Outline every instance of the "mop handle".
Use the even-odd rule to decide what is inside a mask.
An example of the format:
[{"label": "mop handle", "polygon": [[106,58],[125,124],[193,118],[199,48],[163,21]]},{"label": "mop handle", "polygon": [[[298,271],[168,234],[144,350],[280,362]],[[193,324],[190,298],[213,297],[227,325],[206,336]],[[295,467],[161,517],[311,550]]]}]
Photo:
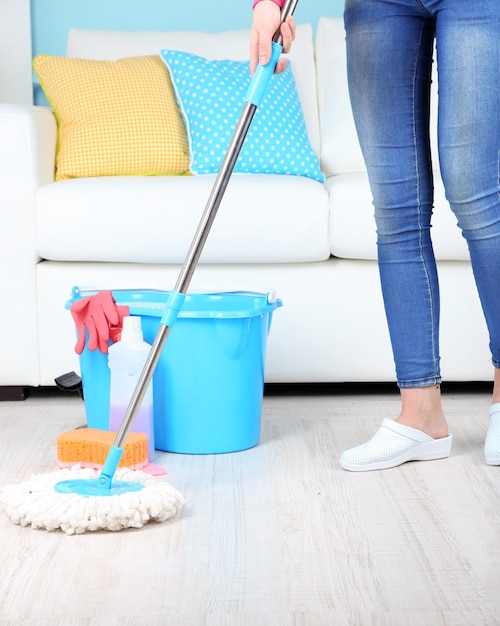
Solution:
[{"label": "mop handle", "polygon": [[295,10],[298,0],[286,0],[281,12],[280,26],[274,34],[272,42],[272,54],[269,63],[264,66],[258,64],[245,97],[245,104],[234,132],[196,232],[185,260],[173,292],[171,292],[164,316],[161,321],[162,325],[171,326],[175,320],[182,306],[183,300],[189,286],[193,274],[233,170],[239,155],[257,108],[261,103],[275,70],[277,63],[282,51],[282,44],[281,25]]},{"label": "mop handle", "polygon": [[261,103],[273,74],[282,49],[281,25],[295,10],[298,0],[287,0],[281,12],[280,26],[273,37],[271,61],[265,66],[258,65],[245,98],[245,104],[200,221],[173,291],[169,295],[160,325],[115,439],[99,476],[100,485],[111,487],[111,482],[121,457],[126,440],[151,380],[169,333],[183,305],[189,285],[232,173],[257,108]]}]

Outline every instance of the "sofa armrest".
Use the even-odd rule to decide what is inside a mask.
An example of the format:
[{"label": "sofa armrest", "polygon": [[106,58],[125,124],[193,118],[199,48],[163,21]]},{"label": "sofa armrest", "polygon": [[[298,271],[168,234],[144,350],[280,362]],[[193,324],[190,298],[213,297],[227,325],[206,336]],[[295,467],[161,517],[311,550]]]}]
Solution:
[{"label": "sofa armrest", "polygon": [[0,354],[9,356],[0,360],[0,385],[39,385],[36,293],[36,265],[39,260],[35,251],[34,228],[34,194],[37,187],[54,180],[54,172],[57,128],[55,117],[49,109],[41,107],[6,104],[0,104],[0,216],[0,291],[2,302],[0,309]]},{"label": "sofa armrest", "polygon": [[13,185],[18,183],[29,184],[32,189],[54,180],[57,128],[55,116],[49,108],[40,106],[5,104],[0,103],[0,127],[3,140],[0,146],[0,175],[3,185],[5,180]]}]

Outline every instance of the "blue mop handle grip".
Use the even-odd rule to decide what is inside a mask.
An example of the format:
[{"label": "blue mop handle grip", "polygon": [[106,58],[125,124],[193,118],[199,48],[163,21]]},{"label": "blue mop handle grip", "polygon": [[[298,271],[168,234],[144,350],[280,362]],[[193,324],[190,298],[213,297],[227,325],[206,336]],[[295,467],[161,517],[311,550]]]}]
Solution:
[{"label": "blue mop handle grip", "polygon": [[112,480],[118,467],[119,463],[125,449],[114,446],[113,444],[110,449],[104,463],[98,478],[99,484],[104,488],[111,489]]},{"label": "blue mop handle grip", "polygon": [[166,304],[165,311],[161,319],[161,324],[169,327],[173,326],[184,303],[186,296],[187,295],[179,291],[173,290],[170,293]]},{"label": "blue mop handle grip", "polygon": [[280,44],[273,41],[272,44],[271,58],[267,64],[265,65],[258,64],[245,97],[245,101],[258,107],[262,102],[265,96],[270,81],[274,73],[277,64],[283,50],[283,46]]},{"label": "blue mop handle grip", "polygon": [[283,51],[281,28],[281,24],[286,21],[288,17],[293,15],[298,2],[298,0],[285,0],[281,13],[280,26],[273,36],[272,43],[271,57],[269,61],[266,65],[261,65],[259,62],[245,97],[245,101],[250,104],[257,106],[261,104],[265,96],[270,81],[275,71],[279,59]]}]

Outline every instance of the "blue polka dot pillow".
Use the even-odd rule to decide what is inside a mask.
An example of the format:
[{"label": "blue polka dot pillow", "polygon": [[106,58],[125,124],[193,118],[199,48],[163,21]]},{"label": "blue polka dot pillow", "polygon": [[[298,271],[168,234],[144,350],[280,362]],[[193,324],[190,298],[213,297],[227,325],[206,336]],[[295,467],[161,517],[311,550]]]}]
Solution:
[{"label": "blue polka dot pillow", "polygon": [[[195,174],[218,173],[226,151],[245,103],[244,99],[250,82],[249,62],[228,60],[208,60],[193,54],[170,50],[162,50],[161,55],[170,71],[180,108],[185,121],[190,145],[191,171]],[[298,175],[324,182],[324,177],[310,145],[302,109],[291,70],[288,66],[284,72],[272,77],[265,99],[258,108],[234,169],[235,172]]]}]

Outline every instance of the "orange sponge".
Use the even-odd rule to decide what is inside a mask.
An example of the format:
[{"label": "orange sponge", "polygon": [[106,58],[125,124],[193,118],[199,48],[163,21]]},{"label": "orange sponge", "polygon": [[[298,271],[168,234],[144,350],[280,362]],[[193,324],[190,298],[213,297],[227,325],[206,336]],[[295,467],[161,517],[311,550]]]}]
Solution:
[{"label": "orange sponge", "polygon": [[[78,464],[88,467],[101,468],[104,463],[110,448],[114,441],[116,433],[92,428],[84,428],[67,431],[57,437],[57,444],[58,466],[63,467],[69,467]],[[143,433],[130,433],[127,438],[123,453],[119,463],[119,467],[127,467],[133,470],[140,470],[148,464],[148,444],[147,435]]]}]

